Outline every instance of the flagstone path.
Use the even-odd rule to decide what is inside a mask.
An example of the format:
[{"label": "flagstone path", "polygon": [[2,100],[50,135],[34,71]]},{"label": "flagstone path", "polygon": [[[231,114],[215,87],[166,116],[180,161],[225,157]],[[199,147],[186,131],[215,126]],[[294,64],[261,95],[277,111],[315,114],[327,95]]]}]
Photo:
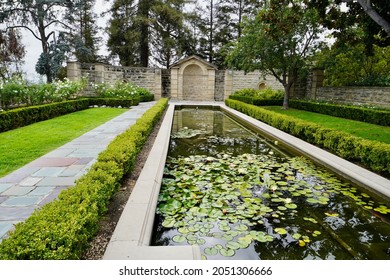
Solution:
[{"label": "flagstone path", "polygon": [[115,137],[123,132],[131,126],[146,111],[156,103],[154,101],[139,104],[128,111],[51,152],[0,179],[0,241],[7,236],[8,231],[12,229],[15,224],[28,218],[34,210],[55,199],[61,191],[73,185],[77,179],[87,172],[96,160],[99,153],[105,150],[108,145]]}]

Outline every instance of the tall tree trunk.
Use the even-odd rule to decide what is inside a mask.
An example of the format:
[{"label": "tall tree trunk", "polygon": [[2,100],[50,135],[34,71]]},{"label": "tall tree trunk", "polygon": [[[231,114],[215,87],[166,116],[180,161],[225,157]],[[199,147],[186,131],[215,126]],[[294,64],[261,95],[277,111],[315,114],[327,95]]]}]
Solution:
[{"label": "tall tree trunk", "polygon": [[141,66],[146,67],[148,67],[149,53],[149,12],[151,8],[152,4],[152,0],[140,0],[139,2],[138,11],[138,15],[140,18],[140,60]]}]

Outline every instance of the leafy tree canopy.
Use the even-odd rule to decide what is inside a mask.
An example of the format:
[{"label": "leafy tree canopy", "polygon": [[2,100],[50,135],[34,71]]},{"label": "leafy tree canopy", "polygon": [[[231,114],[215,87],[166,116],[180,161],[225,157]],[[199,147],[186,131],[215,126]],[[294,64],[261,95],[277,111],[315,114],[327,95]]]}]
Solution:
[{"label": "leafy tree canopy", "polygon": [[288,109],[288,97],[291,86],[305,69],[310,61],[310,57],[320,48],[319,34],[323,31],[318,23],[318,13],[313,9],[309,9],[298,1],[291,1],[287,0],[279,1],[274,1],[270,1],[269,6],[261,10],[258,14],[255,19],[247,21],[241,37],[234,45],[229,54],[227,60],[229,65],[237,69],[248,71],[258,70],[265,75],[273,75],[283,86],[285,90],[284,103],[284,108]]}]

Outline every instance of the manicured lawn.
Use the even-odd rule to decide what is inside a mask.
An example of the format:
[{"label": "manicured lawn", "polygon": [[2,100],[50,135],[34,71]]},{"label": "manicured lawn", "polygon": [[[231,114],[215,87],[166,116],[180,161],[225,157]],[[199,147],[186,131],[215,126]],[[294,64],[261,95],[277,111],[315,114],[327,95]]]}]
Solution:
[{"label": "manicured lawn", "polygon": [[73,113],[13,130],[0,133],[0,177],[1,177],[17,169],[43,155],[61,146],[126,111],[126,109],[106,108],[94,108]]},{"label": "manicured lawn", "polygon": [[357,121],[340,118],[311,112],[294,109],[284,110],[279,106],[268,106],[262,108],[286,115],[321,125],[322,126],[334,129],[348,133],[360,137],[371,140],[375,140],[390,144],[390,127],[385,127]]}]

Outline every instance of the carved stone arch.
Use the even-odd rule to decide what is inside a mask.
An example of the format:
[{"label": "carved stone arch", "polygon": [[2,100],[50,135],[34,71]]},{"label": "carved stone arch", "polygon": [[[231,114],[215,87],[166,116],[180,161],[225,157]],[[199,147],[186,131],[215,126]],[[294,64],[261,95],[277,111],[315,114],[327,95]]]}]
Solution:
[{"label": "carved stone arch", "polygon": [[175,64],[171,68],[171,96],[173,99],[184,100],[214,100],[215,82],[215,73],[216,67],[213,65],[195,56],[190,57],[182,60]]}]

